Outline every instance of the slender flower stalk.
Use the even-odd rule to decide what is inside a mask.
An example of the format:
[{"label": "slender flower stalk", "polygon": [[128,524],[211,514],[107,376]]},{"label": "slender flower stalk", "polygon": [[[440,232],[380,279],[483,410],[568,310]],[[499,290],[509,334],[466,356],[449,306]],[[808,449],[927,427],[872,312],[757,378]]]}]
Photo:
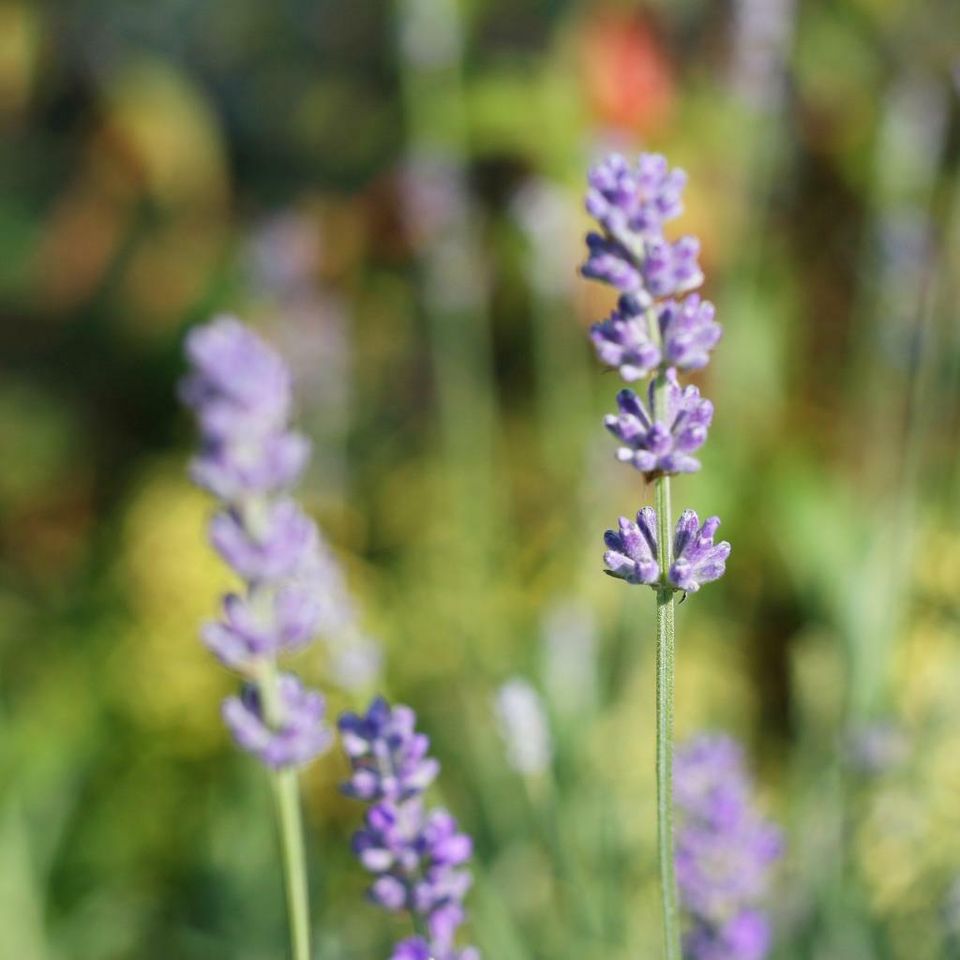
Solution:
[{"label": "slender flower stalk", "polygon": [[274,796],[294,960],[311,960],[306,866],[298,786],[298,768],[326,750],[333,738],[325,723],[325,700],[320,693],[305,688],[293,674],[279,672],[278,657],[307,645],[318,632],[335,632],[343,622],[335,565],[314,524],[287,495],[309,459],[308,440],[288,428],[292,397],[289,371],[277,353],[234,318],[222,317],[189,333],[185,347],[191,369],[181,385],[181,399],[195,411],[201,434],[201,449],[190,465],[194,481],[217,497],[220,505],[209,526],[210,542],[244,583],[243,591],[224,596],[221,619],[204,624],[201,634],[206,645],[223,663],[247,680],[240,695],[228,697],[223,704],[222,717],[238,745],[267,767]]},{"label": "slender flower stalk", "polygon": [[694,510],[684,510],[672,531],[671,475],[698,471],[701,463],[692,455],[706,440],[714,409],[694,386],[680,387],[677,371],[702,369],[721,334],[712,305],[693,292],[704,280],[698,261],[699,241],[689,236],[670,243],[663,235],[663,225],[682,212],[682,193],[687,177],[657,154],[642,154],[634,164],[614,154],[591,169],[585,207],[603,231],[587,234],[588,257],[580,270],[583,276],[609,284],[621,292],[617,310],[590,331],[600,361],[616,369],[628,384],[650,377],[647,405],[630,389],[618,395],[619,414],[606,417],[606,428],[619,440],[618,459],[633,466],[655,485],[655,508],[643,507],[633,521],[621,516],[618,530],[605,532],[607,574],[632,584],[647,584],[655,590],[657,615],[656,752],[658,838],[665,960],[681,960],[681,949],[673,844],[672,762],[676,591],[692,592],[723,574],[731,546],[712,540],[720,521],[712,516],[701,526]]}]

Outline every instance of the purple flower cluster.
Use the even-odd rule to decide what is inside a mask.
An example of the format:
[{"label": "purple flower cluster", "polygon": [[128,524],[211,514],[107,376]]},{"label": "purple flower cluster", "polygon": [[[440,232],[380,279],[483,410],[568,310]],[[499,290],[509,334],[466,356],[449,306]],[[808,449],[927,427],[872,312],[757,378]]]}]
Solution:
[{"label": "purple flower cluster", "polygon": [[210,522],[209,535],[214,547],[245,583],[245,591],[224,597],[221,619],[204,624],[201,635],[208,648],[226,665],[241,672],[258,684],[225,701],[222,714],[237,743],[273,769],[302,764],[326,749],[331,739],[324,723],[325,704],[320,694],[305,690],[292,675],[274,675],[277,655],[302,647],[337,619],[337,605],[328,592],[333,563],[315,525],[287,494],[308,462],[309,445],[305,438],[289,429],[292,395],[290,374],[281,357],[235,318],[221,317],[190,332],[185,345],[191,369],[181,384],[181,397],[195,412],[201,434],[201,450],[191,463],[191,477],[220,500],[220,508]]},{"label": "purple flower cluster", "polygon": [[677,750],[674,766],[675,801],[681,825],[676,838],[676,870],[681,902],[689,921],[683,953],[688,960],[764,960],[770,947],[771,933],[768,919],[759,907],[769,891],[773,864],[782,855],[783,843],[779,829],[759,814],[753,796],[753,787],[739,743],[724,735],[701,735]]},{"label": "purple flower cluster", "polygon": [[[718,579],[724,572],[726,559],[730,552],[730,544],[724,540],[715,544],[713,538],[720,522],[717,517],[711,517],[701,525],[695,511],[685,510],[676,523],[673,547],[673,561],[668,571],[667,583],[674,588],[688,593],[697,592],[702,584]],[[606,551],[604,555],[608,575],[633,584],[659,584],[660,576],[656,511],[648,506],[639,510],[635,522],[625,517],[620,518],[618,531],[607,531],[605,537]]]},{"label": "purple flower cluster", "polygon": [[[650,377],[646,401],[629,388],[617,394],[618,413],[605,417],[605,427],[619,442],[616,458],[640,471],[648,481],[701,469],[695,453],[706,441],[714,407],[694,386],[681,387],[676,371],[702,369],[721,335],[713,305],[691,292],[704,281],[698,261],[699,241],[689,236],[670,243],[663,235],[664,224],[682,212],[682,191],[687,178],[681,170],[671,170],[663,156],[642,153],[633,165],[613,154],[590,170],[586,207],[603,231],[587,235],[588,256],[580,271],[584,276],[610,284],[621,292],[618,308],[605,320],[592,326],[591,339],[601,361],[617,370],[628,384]],[[659,569],[655,512],[647,507],[638,514],[636,523],[621,517],[619,531],[605,532],[607,573],[630,583],[692,591],[723,574],[731,545],[712,541],[719,522],[714,516],[700,526],[696,513],[687,509],[678,520],[669,569]]]},{"label": "purple flower cluster", "polygon": [[691,455],[706,441],[708,429],[713,415],[713,404],[701,398],[698,388],[692,385],[682,388],[678,385],[675,370],[669,369],[666,376],[665,404],[659,420],[654,420],[652,412],[654,405],[654,382],[649,383],[647,407],[631,389],[622,389],[616,398],[620,414],[605,417],[605,427],[622,443],[616,455],[621,462],[630,463],[650,480],[660,475],[695,472],[700,468],[700,462]]},{"label": "purple flower cluster", "polygon": [[429,739],[415,730],[415,713],[407,706],[390,707],[384,699],[376,698],[363,716],[347,712],[339,719],[340,738],[351,765],[351,776],[342,789],[346,794],[369,803],[364,826],[353,837],[353,849],[361,863],[375,878],[369,890],[370,899],[388,911],[409,913],[419,934],[397,944],[390,960],[480,960],[475,947],[458,948],[455,944],[456,932],[465,917],[463,901],[471,882],[470,872],[463,868],[472,855],[472,839],[459,831],[455,819],[445,809],[426,810],[422,795],[439,772],[439,763],[428,755]]}]

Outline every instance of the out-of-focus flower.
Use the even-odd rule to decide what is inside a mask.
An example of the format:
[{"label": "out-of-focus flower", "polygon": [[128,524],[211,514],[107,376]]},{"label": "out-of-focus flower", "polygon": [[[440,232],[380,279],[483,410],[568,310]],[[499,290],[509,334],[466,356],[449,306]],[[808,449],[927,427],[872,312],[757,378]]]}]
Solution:
[{"label": "out-of-focus flower", "polygon": [[590,8],[589,19],[578,32],[581,42],[581,60],[584,73],[584,84],[589,102],[600,123],[629,132],[631,136],[646,135],[659,128],[669,117],[673,103],[673,81],[668,57],[653,28],[628,8],[598,10]]},{"label": "out-of-focus flower", "polygon": [[266,765],[274,769],[304,764],[326,750],[332,742],[332,736],[325,723],[325,701],[321,694],[304,688],[297,678],[289,674],[279,676],[276,686],[277,700],[277,718],[269,718],[261,689],[251,684],[246,685],[240,697],[231,697],[225,700],[222,709],[224,720],[239,746],[256,756]]},{"label": "out-of-focus flower", "polygon": [[195,411],[202,435],[202,450],[192,463],[193,478],[221,499],[221,508],[210,522],[210,542],[245,583],[245,593],[225,596],[222,620],[206,623],[201,632],[206,645],[227,665],[257,681],[239,698],[226,699],[223,716],[237,743],[270,767],[298,765],[327,748],[330,739],[324,727],[324,700],[319,694],[304,690],[293,676],[276,677],[276,657],[308,643],[322,626],[329,626],[337,605],[329,599],[337,584],[335,567],[312,520],[286,494],[305,465],[309,449],[305,440],[289,430],[291,391],[289,372],[281,357],[251,331],[231,317],[221,317],[189,334],[186,347],[191,369],[181,384],[181,397]]},{"label": "out-of-focus flower", "polygon": [[591,610],[585,605],[576,601],[563,600],[551,604],[544,615],[541,625],[541,673],[545,692],[554,712],[567,717],[580,717],[595,705],[597,694],[597,630]]},{"label": "out-of-focus flower", "polygon": [[629,244],[634,235],[655,238],[659,235],[665,222],[680,215],[683,209],[682,194],[686,181],[686,173],[678,169],[671,170],[662,155],[650,153],[640,155],[632,166],[622,155],[614,153],[592,167],[588,176],[589,188],[586,197],[586,210],[604,229],[609,235]]},{"label": "out-of-focus flower", "polygon": [[605,416],[604,425],[621,443],[616,455],[621,462],[629,463],[651,480],[657,476],[694,472],[700,469],[700,462],[691,455],[705,442],[713,414],[713,404],[701,398],[697,386],[679,387],[674,369],[667,370],[667,387],[663,394],[663,408],[653,417],[655,381],[651,381],[648,392],[648,408],[632,390],[624,389],[616,396],[620,414]]},{"label": "out-of-focus flower", "polygon": [[391,957],[400,960],[480,960],[474,948],[457,948],[454,943],[457,930],[465,918],[463,900],[471,884],[471,874],[464,868],[474,849],[470,837],[460,831],[455,819],[444,809],[426,810],[421,796],[440,768],[435,759],[425,756],[430,740],[415,730],[415,713],[407,706],[390,707],[384,699],[376,698],[363,716],[344,713],[339,722],[342,742],[352,769],[351,779],[342,786],[346,794],[370,802],[363,827],[354,834],[352,847],[360,862],[375,878],[368,891],[371,900],[390,912],[408,911],[421,935],[398,942]]},{"label": "out-of-focus flower", "polygon": [[632,382],[647,376],[661,363],[661,348],[652,340],[646,313],[642,309],[636,313],[627,312],[622,308],[613,311],[607,319],[592,326],[590,335],[600,361],[618,369],[623,381]]},{"label": "out-of-focus flower", "polygon": [[[715,544],[712,539],[721,521],[716,517],[708,518],[701,527],[695,510],[684,510],[677,522],[674,537],[674,560],[668,573],[668,586],[687,592],[697,592],[702,584],[718,579],[725,571],[725,564],[730,552],[730,544],[725,541]],[[633,584],[644,584],[661,587],[658,559],[657,520],[656,511],[651,507],[644,507],[638,512],[635,523],[624,516],[619,519],[619,531],[606,530],[604,561],[609,575]]]},{"label": "out-of-focus flower", "polygon": [[494,709],[510,766],[523,776],[534,776],[545,772],[550,765],[552,754],[552,745],[549,725],[543,704],[538,693],[526,680],[514,676],[499,688],[494,699]]},{"label": "out-of-focus flower", "polygon": [[683,952],[692,960],[762,960],[769,949],[771,938],[769,921],[758,908],[769,893],[773,863],[782,855],[783,841],[779,829],[760,815],[753,798],[753,787],[739,743],[724,735],[700,735],[677,750],[674,766],[675,801],[680,820],[676,848],[676,870],[682,905],[690,921]]},{"label": "out-of-focus flower", "polygon": [[365,714],[345,713],[339,719],[342,747],[351,761],[352,775],[342,789],[347,795],[366,801],[401,801],[420,794],[432,783],[439,771],[439,763],[428,755],[429,737],[415,731],[416,715],[411,708],[401,705],[391,708],[385,699],[377,696]]},{"label": "out-of-focus flower", "polygon": [[671,297],[693,290],[703,282],[703,275],[698,262],[700,244],[696,238],[688,236],[672,243],[660,238],[652,238],[645,241],[638,237],[629,248],[622,240],[590,232],[587,236],[588,256],[581,268],[582,276],[610,284],[624,293],[632,295],[643,307],[652,303],[654,298]]},{"label": "out-of-focus flower", "polygon": [[682,301],[668,300],[661,305],[658,318],[663,344],[664,361],[684,370],[700,369],[709,363],[709,354],[721,337],[722,329],[715,319],[715,309],[712,303],[702,299],[696,294],[691,294]]}]

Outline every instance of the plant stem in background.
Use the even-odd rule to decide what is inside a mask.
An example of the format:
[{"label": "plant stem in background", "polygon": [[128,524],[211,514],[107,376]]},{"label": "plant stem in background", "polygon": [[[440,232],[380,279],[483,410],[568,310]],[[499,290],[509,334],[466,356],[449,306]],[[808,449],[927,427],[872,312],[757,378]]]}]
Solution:
[{"label": "plant stem in background", "polygon": [[[668,574],[672,562],[670,477],[661,475],[656,481],[656,509],[658,521],[659,560],[662,585],[657,591],[656,707],[657,827],[665,957],[669,960],[680,960],[681,954],[677,912],[677,898],[674,859],[672,769],[675,636],[675,592],[668,584]],[[655,416],[661,416],[665,406],[666,377],[661,373],[655,382],[654,391]]]}]

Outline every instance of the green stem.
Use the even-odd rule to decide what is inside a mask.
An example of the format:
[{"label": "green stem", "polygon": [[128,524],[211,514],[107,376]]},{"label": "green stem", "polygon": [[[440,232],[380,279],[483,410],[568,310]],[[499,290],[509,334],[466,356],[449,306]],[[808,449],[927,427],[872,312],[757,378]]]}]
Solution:
[{"label": "green stem", "polygon": [[[310,960],[310,931],[306,864],[297,770],[288,768],[270,772],[270,778],[275,804],[287,904],[292,960]],[[283,708],[279,696],[276,664],[271,661],[264,664],[258,684],[262,700],[265,720],[269,726],[276,728],[282,723]]]},{"label": "green stem", "polygon": [[[665,960],[681,960],[681,955],[674,859],[672,765],[675,634],[675,607],[674,590],[665,584],[672,561],[672,549],[670,477],[661,477],[656,480],[656,503],[661,584],[657,591],[657,672],[656,689],[657,711],[656,748],[658,841],[663,920]],[[654,384],[654,413],[663,406],[666,376],[661,373]]]}]

